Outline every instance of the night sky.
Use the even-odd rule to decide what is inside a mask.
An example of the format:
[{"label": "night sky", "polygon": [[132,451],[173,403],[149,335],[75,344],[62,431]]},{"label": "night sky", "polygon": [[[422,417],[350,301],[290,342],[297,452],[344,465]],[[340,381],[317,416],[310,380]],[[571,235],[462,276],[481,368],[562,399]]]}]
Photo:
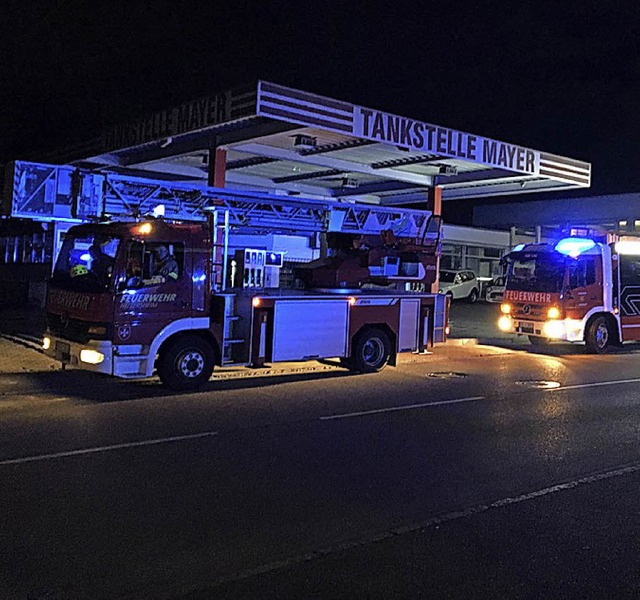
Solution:
[{"label": "night sky", "polygon": [[373,2],[126,2],[34,1],[4,2],[0,22],[0,161],[38,157],[38,152],[98,135],[102,127],[260,78],[434,123],[593,162],[593,193],[640,190],[640,108],[640,3],[584,0],[577,2],[489,2],[461,3],[445,2],[387,3],[386,7]]}]

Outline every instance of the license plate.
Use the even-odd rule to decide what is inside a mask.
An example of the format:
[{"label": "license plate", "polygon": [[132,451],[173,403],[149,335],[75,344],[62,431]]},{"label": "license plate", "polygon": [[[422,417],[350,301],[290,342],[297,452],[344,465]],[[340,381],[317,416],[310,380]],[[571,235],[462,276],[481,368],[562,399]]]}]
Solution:
[{"label": "license plate", "polygon": [[57,341],[56,342],[55,350],[57,359],[63,362],[70,362],[70,344],[65,342]]},{"label": "license plate", "polygon": [[534,332],[534,327],[533,323],[521,322],[520,321],[520,325],[518,329],[519,332],[524,333],[533,334]]}]

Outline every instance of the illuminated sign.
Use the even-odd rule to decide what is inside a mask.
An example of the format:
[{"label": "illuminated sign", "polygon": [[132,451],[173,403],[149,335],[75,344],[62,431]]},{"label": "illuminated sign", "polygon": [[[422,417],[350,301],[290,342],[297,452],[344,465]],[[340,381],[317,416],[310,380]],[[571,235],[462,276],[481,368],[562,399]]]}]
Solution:
[{"label": "illuminated sign", "polygon": [[284,253],[280,252],[274,252],[266,251],[266,258],[265,265],[272,267],[282,267],[284,260]]},{"label": "illuminated sign", "polygon": [[540,157],[538,152],[530,149],[455,130],[410,119],[362,107],[356,106],[354,110],[354,134],[375,141],[389,143],[426,153],[472,161],[523,173],[534,174],[538,172]]}]

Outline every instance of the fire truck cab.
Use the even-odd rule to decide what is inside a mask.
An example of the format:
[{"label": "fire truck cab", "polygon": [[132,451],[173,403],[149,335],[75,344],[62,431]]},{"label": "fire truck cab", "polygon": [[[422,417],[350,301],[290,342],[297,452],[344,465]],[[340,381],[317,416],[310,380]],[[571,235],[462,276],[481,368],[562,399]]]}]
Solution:
[{"label": "fire truck cab", "polygon": [[640,239],[604,235],[599,237],[566,237],[554,244],[544,243],[520,245],[504,258],[507,264],[506,287],[498,326],[503,331],[527,336],[533,345],[543,345],[555,340],[584,343],[590,352],[603,353],[625,341],[640,339]]}]

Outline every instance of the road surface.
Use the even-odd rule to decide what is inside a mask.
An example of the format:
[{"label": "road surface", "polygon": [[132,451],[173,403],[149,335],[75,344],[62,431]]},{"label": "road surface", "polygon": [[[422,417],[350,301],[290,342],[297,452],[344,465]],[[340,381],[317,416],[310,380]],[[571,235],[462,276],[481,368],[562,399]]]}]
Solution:
[{"label": "road surface", "polygon": [[0,598],[482,598],[632,598],[640,596],[640,352],[633,348],[608,356],[588,356],[581,347],[551,346],[545,353],[481,346],[437,348],[435,355],[412,357],[379,374],[355,376],[333,365],[312,363],[275,369],[266,378],[238,370],[217,376],[202,393],[170,394],[155,382],[121,382],[76,371],[56,372],[49,365],[0,374]]}]

